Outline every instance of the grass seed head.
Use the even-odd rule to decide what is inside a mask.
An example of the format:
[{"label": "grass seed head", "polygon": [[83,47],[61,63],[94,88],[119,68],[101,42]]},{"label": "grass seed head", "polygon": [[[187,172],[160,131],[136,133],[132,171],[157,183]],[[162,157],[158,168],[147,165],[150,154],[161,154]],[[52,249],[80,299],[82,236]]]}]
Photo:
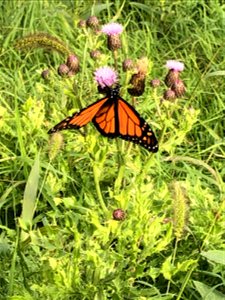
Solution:
[{"label": "grass seed head", "polygon": [[59,152],[60,150],[63,146],[63,136],[60,132],[56,132],[52,134],[51,134],[50,138],[49,147],[49,157],[51,160],[55,158]]},{"label": "grass seed head", "polygon": [[182,237],[184,233],[185,229],[187,225],[188,217],[189,202],[187,197],[186,190],[182,184],[182,182],[176,181],[172,183],[173,197],[173,218],[174,234],[179,241]]}]

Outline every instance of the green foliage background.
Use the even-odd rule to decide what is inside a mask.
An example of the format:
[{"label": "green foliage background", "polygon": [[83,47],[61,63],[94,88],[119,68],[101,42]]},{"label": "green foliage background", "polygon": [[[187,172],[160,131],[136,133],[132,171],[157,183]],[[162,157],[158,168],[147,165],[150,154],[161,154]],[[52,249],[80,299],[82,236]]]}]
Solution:
[{"label": "green foliage background", "polygon": [[[225,40],[225,3],[219,0],[157,1],[38,1],[0,0],[0,46],[0,271],[0,299],[213,299],[225,299],[225,236],[224,232],[225,216],[224,118],[225,64],[224,48]],[[50,138],[46,132],[69,114],[96,101],[99,97],[93,77],[93,72],[98,66],[113,65],[112,53],[107,49],[105,36],[95,34],[92,30],[77,28],[79,19],[86,19],[91,15],[97,16],[103,25],[114,20],[125,27],[122,37],[123,46],[118,55],[119,69],[125,57],[135,59],[145,56],[150,60],[145,93],[137,99],[136,108],[152,127],[159,140],[159,153],[151,154],[144,149],[120,140],[109,140],[101,136],[91,124],[81,131],[68,131]],[[80,58],[81,70],[75,77],[62,78],[57,75],[57,67],[67,59],[62,54],[46,49],[36,49],[20,51],[15,46],[15,42],[24,36],[39,32],[44,32],[58,38]],[[161,101],[165,85],[155,90],[150,87],[150,80],[154,78],[164,79],[166,74],[165,63],[169,58],[185,62],[185,69],[181,74],[187,88],[186,96],[173,102]],[[121,96],[131,103],[131,98],[127,91],[129,76],[120,71],[120,80],[122,85]],[[112,211],[118,208],[125,210],[127,215],[124,221],[113,220]],[[101,60],[96,62],[91,59],[89,54],[92,49],[100,49],[104,54]],[[51,77],[48,82],[41,78],[41,71],[47,68],[51,68]]]}]

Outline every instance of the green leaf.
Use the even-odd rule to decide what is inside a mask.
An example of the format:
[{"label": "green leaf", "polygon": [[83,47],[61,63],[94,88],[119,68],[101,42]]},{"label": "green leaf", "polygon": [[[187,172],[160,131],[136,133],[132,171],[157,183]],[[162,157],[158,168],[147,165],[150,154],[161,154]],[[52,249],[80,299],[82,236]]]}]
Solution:
[{"label": "green leaf", "polygon": [[217,263],[225,265],[225,251],[223,250],[211,250],[207,252],[201,252],[201,255],[205,257],[209,260],[213,261]]},{"label": "green leaf", "polygon": [[172,256],[168,256],[170,257],[167,257],[162,266],[162,273],[164,277],[165,278],[169,280],[171,279],[173,274],[174,268],[174,267],[171,261],[172,261]]},{"label": "green leaf", "polygon": [[137,2],[131,2],[130,4],[132,8],[136,8],[144,11],[148,14],[150,14],[150,12],[149,5],[147,5]]},{"label": "green leaf", "polygon": [[197,260],[189,259],[177,264],[176,270],[176,274],[178,272],[186,272],[194,265],[198,266],[197,265]]},{"label": "green leaf", "polygon": [[225,76],[225,71],[216,71],[214,72],[208,73],[205,77],[205,78],[215,76]]},{"label": "green leaf", "polygon": [[194,284],[196,288],[200,295],[201,295],[202,299],[207,300],[223,300],[225,299],[225,295],[215,290],[214,288],[207,285],[203,283],[198,281],[194,281]]},{"label": "green leaf", "polygon": [[27,181],[25,189],[24,194],[22,205],[22,212],[21,219],[22,223],[23,223],[31,227],[33,216],[35,211],[36,201],[36,197],[38,188],[39,176],[39,164],[40,166],[39,158],[39,154],[38,154],[35,160]]}]

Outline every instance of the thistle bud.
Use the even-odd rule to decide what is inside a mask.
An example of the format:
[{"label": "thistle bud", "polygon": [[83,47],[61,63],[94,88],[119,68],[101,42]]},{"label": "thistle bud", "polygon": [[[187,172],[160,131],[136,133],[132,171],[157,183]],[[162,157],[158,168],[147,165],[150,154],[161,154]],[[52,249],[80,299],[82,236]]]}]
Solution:
[{"label": "thistle bud", "polygon": [[90,57],[95,60],[99,59],[101,55],[101,52],[98,50],[92,50],[90,53]]},{"label": "thistle bud", "polygon": [[78,23],[78,27],[81,28],[85,28],[86,26],[86,21],[84,20],[80,20]]},{"label": "thistle bud", "polygon": [[176,99],[176,95],[174,91],[170,89],[169,89],[165,91],[163,97],[165,100],[172,100]]},{"label": "thistle bud", "polygon": [[128,71],[129,70],[133,69],[134,65],[133,61],[130,59],[125,59],[123,62],[122,67],[124,72]]},{"label": "thistle bud", "polygon": [[133,87],[128,89],[128,93],[133,96],[139,96],[143,94],[145,87],[145,77],[139,73],[137,74],[133,74],[131,78],[130,83],[131,85],[132,83]]},{"label": "thistle bud", "polygon": [[173,220],[171,219],[173,218],[167,217],[163,219],[162,223],[165,224],[169,223]]},{"label": "thistle bud", "polygon": [[71,77],[75,75],[76,74],[73,70],[69,70],[69,72],[67,74],[68,77]]},{"label": "thistle bud", "polygon": [[125,211],[124,211],[121,209],[117,209],[113,211],[113,216],[114,220],[116,220],[120,221],[125,219],[126,215]]},{"label": "thistle bud", "polygon": [[68,56],[66,65],[69,67],[70,71],[72,71],[76,74],[79,70],[79,61],[76,55],[72,54]]},{"label": "thistle bud", "polygon": [[61,64],[58,68],[58,74],[63,77],[66,76],[69,71],[69,67],[65,64]]},{"label": "thistle bud", "polygon": [[175,93],[177,97],[182,97],[185,93],[186,89],[184,84],[182,80],[178,80],[174,82],[171,88]]},{"label": "thistle bud", "polygon": [[87,26],[93,29],[97,29],[99,24],[99,21],[97,17],[95,16],[90,16],[87,20],[86,25],[87,23]]},{"label": "thistle bud", "polygon": [[169,87],[171,87],[178,79],[179,81],[179,71],[173,70],[174,69],[170,70],[169,71],[165,78],[165,84]]},{"label": "thistle bud", "polygon": [[114,51],[120,48],[121,48],[121,43],[120,36],[115,34],[116,35],[109,35],[108,38],[107,45],[109,50]]},{"label": "thistle bud", "polygon": [[153,81],[152,79],[150,83],[153,88],[159,87],[161,83],[159,79],[153,79]]},{"label": "thistle bud", "polygon": [[44,70],[43,70],[41,74],[41,75],[43,79],[48,80],[50,77],[50,70],[48,69]]}]

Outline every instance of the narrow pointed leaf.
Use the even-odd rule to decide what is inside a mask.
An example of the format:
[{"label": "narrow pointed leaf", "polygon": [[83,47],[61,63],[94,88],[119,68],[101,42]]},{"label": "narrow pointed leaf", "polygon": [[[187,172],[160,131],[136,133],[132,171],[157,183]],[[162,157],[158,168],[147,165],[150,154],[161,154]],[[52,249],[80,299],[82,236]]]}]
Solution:
[{"label": "narrow pointed leaf", "polygon": [[22,205],[22,212],[21,219],[22,223],[26,224],[30,226],[31,226],[33,217],[35,210],[37,192],[38,188],[39,174],[39,154],[38,154],[35,160],[27,181],[25,189],[24,194]]}]

